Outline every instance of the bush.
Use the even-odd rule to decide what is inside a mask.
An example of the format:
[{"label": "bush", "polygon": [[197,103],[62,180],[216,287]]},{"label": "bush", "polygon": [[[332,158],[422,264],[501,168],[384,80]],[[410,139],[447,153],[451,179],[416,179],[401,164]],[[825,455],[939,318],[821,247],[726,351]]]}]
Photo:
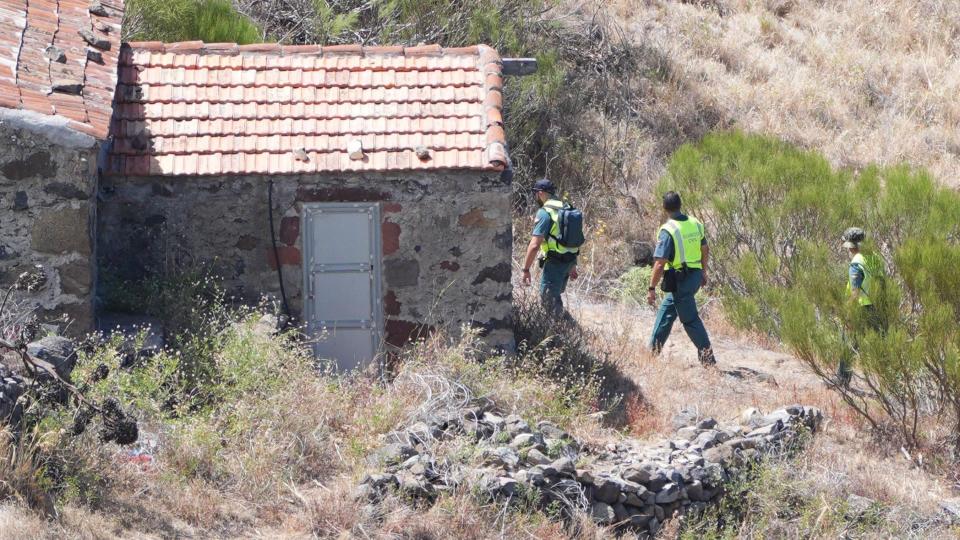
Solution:
[{"label": "bush", "polygon": [[[960,446],[960,328],[955,324],[960,312],[960,272],[955,271],[960,255],[960,194],[938,187],[927,172],[904,165],[892,167],[868,167],[861,171],[834,170],[821,155],[770,138],[733,132],[708,135],[700,143],[685,145],[672,157],[660,189],[675,189],[683,194],[685,206],[708,223],[716,279],[723,284],[724,304],[735,323],[777,336],[880,432],[893,425],[901,441],[914,448],[922,443],[925,419],[951,422],[954,442]],[[845,228],[854,224],[867,229],[869,241],[863,251],[881,258],[888,277],[879,279],[873,297],[877,321],[871,326],[845,291],[848,256],[838,239]],[[844,358],[855,364],[866,392],[839,384],[833,375]]]},{"label": "bush", "polygon": [[[619,277],[613,291],[614,297],[623,302],[634,305],[645,306],[647,301],[648,289],[652,275],[653,267],[645,266],[647,267],[632,267]],[[698,291],[695,297],[699,307],[703,307],[707,300],[706,290],[702,289]]]},{"label": "bush", "polygon": [[685,516],[679,525],[677,539],[682,540],[714,540],[740,538],[828,538],[832,537],[861,538],[930,538],[936,536],[937,524],[910,509],[893,507],[866,498],[854,499],[832,478],[825,482],[808,471],[812,464],[785,457],[774,457],[744,471],[727,485],[727,492],[717,505],[707,508],[702,514]]},{"label": "bush", "polygon": [[618,280],[613,292],[615,297],[622,302],[640,305],[645,305],[647,296],[647,291],[652,275],[652,267],[630,267]]},{"label": "bush", "polygon": [[132,0],[126,4],[124,24],[124,40],[158,40],[168,42],[199,40],[209,43],[233,42],[240,44],[256,43],[264,41],[264,37],[254,22],[245,15],[237,11],[229,0]]}]

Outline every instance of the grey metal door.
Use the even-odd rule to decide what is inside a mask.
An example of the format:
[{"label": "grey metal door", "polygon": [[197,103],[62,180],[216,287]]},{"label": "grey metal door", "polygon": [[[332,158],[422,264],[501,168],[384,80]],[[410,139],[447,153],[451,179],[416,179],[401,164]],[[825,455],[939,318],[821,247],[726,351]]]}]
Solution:
[{"label": "grey metal door", "polygon": [[313,351],[317,358],[335,360],[340,371],[367,367],[379,352],[382,323],[380,284],[380,229],[379,206],[375,203],[317,203],[305,205],[302,216],[306,299],[304,304],[307,332],[314,340]]}]

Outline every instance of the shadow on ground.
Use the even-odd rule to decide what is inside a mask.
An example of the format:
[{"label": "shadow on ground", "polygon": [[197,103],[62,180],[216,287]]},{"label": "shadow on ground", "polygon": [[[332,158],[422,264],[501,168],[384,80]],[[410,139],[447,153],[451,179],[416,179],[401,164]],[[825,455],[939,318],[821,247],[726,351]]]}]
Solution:
[{"label": "shadow on ground", "polygon": [[567,314],[562,317],[551,316],[537,301],[521,301],[514,305],[513,321],[518,350],[514,360],[516,368],[533,372],[561,384],[566,388],[574,391],[595,389],[598,409],[606,412],[603,422],[608,427],[620,428],[628,424],[627,403],[642,404],[644,400],[639,386],[610,359],[608,352],[597,349],[592,338],[592,331],[585,328]]}]

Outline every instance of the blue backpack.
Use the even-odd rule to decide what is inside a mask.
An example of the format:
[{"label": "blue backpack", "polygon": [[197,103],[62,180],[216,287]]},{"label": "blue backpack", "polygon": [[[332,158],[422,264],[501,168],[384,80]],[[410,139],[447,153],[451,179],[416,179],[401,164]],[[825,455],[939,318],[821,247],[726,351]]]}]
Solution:
[{"label": "blue backpack", "polygon": [[557,218],[559,233],[554,239],[562,246],[568,248],[580,248],[585,242],[585,238],[583,228],[583,212],[566,202],[563,207],[557,211]]}]

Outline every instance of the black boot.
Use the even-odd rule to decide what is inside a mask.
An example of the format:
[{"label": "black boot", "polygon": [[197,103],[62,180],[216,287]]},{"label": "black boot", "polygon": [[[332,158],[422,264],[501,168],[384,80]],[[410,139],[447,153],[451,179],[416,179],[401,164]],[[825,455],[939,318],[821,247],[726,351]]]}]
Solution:
[{"label": "black boot", "polygon": [[716,359],[712,350],[712,348],[706,348],[698,351],[698,359],[702,366],[707,367],[716,366]]}]

